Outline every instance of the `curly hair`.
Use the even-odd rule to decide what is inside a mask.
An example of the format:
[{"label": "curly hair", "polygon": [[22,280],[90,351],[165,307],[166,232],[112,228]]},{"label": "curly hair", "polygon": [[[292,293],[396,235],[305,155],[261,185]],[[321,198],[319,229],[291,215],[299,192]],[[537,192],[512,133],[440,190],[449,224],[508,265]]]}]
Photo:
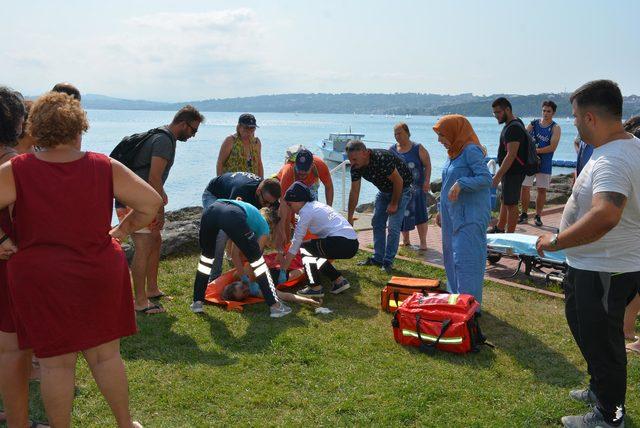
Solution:
[{"label": "curly hair", "polygon": [[16,145],[21,132],[18,132],[20,121],[24,119],[25,113],[25,108],[22,97],[19,93],[12,90],[7,87],[0,86],[0,145],[4,145],[12,147]]},{"label": "curly hair", "polygon": [[640,138],[640,115],[638,115],[630,118],[625,121],[623,125],[625,131],[629,132],[633,134],[637,137]]},{"label": "curly hair", "polygon": [[82,108],[80,102],[69,95],[65,93],[49,92],[35,101],[30,111],[28,122],[28,131],[31,136],[36,139],[39,147],[46,148],[54,147],[60,145],[73,144],[78,135],[88,130],[89,126],[85,111]]}]

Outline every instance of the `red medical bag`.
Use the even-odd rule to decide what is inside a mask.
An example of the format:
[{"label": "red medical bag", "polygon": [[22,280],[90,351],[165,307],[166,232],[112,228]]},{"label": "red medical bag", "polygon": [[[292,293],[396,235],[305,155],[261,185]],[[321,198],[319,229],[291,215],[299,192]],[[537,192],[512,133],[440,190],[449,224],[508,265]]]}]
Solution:
[{"label": "red medical bag", "polygon": [[477,311],[480,305],[472,295],[464,294],[428,293],[429,294],[415,293],[406,298],[394,314],[392,323],[395,341],[401,344],[419,347],[422,352],[432,352],[436,349],[456,353],[477,352],[485,341],[479,326]]}]

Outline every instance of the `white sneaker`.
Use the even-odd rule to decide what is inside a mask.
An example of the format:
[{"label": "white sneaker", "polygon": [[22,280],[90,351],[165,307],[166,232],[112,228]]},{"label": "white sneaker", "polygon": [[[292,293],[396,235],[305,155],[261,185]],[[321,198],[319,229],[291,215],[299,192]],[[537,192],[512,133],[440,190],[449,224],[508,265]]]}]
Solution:
[{"label": "white sneaker", "polygon": [[274,318],[278,318],[283,317],[291,313],[292,309],[288,306],[286,305],[282,302],[280,302],[280,306],[279,308],[273,307],[270,308],[270,317]]},{"label": "white sneaker", "polygon": [[190,306],[191,311],[194,313],[203,313],[204,311],[203,302],[201,301],[194,301]]}]

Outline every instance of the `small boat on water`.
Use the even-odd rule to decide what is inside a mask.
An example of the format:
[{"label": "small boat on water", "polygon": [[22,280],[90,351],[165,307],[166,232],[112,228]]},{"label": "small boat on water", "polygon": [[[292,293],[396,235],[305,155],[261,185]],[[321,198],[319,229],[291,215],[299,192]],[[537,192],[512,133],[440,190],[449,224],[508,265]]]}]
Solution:
[{"label": "small boat on water", "polygon": [[365,135],[356,133],[331,133],[328,138],[323,139],[318,145],[322,151],[323,159],[326,161],[330,161],[340,163],[347,159],[345,148],[347,143],[351,140],[362,140]]}]

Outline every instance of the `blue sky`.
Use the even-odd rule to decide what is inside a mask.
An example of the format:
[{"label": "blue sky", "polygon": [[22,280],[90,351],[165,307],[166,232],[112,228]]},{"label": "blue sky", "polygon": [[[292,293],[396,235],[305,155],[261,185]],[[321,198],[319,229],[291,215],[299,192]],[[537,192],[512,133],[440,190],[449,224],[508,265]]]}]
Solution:
[{"label": "blue sky", "polygon": [[625,95],[640,94],[640,58],[636,44],[640,39],[640,0],[528,1],[349,1],[276,1],[182,1],[39,1],[33,0],[20,2],[2,2],[3,23],[0,27],[0,82],[30,95],[41,93],[58,81],[74,82],[84,93],[96,93],[125,98],[175,101],[300,92],[409,92],[497,94],[571,91],[586,81],[603,77],[618,81]]}]

